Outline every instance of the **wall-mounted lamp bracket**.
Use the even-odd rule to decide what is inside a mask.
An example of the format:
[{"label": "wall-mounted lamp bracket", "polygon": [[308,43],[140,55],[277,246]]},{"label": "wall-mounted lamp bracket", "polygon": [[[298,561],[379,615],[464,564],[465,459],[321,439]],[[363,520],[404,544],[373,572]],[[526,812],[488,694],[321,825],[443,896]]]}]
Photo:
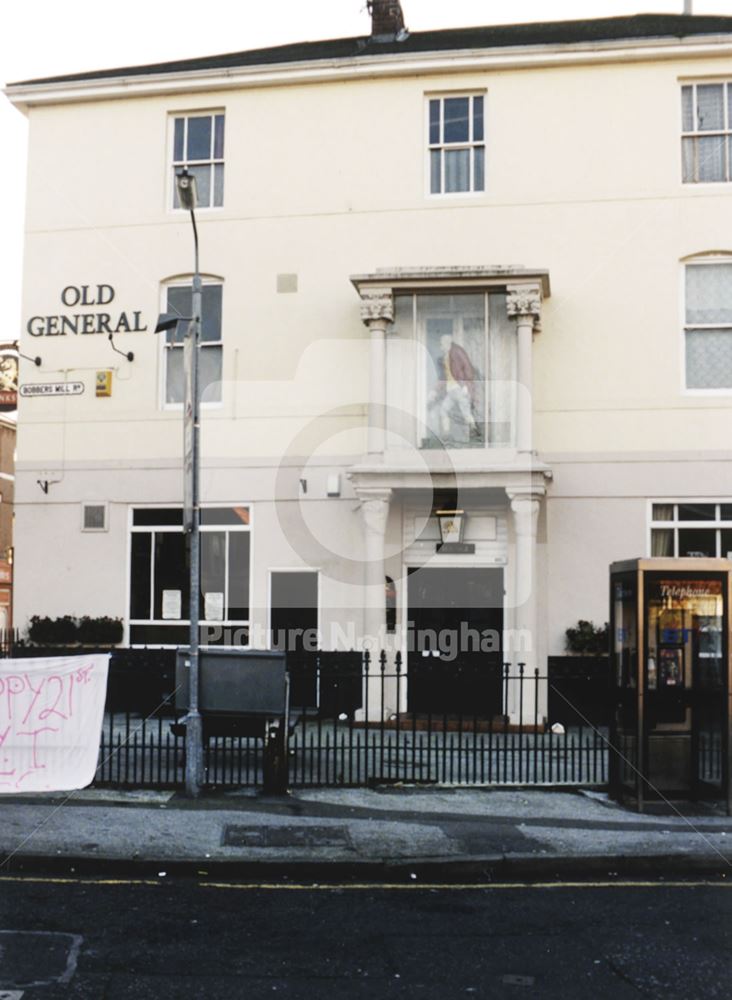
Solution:
[{"label": "wall-mounted lamp bracket", "polygon": [[39,356],[32,357],[24,354],[18,351],[18,356],[33,363],[35,366],[40,367],[42,363],[41,357]]},{"label": "wall-mounted lamp bracket", "polygon": [[13,352],[19,357],[32,362],[35,366],[40,367],[42,363],[42,360],[40,356],[36,356],[32,357],[20,352],[18,339],[14,341],[0,342],[0,353],[9,352]]},{"label": "wall-mounted lamp bracket", "polygon": [[134,353],[131,351],[125,352],[117,348],[114,343],[113,338],[113,334],[110,332],[108,336],[109,341],[112,348],[115,352],[125,357],[131,363],[134,359]]}]

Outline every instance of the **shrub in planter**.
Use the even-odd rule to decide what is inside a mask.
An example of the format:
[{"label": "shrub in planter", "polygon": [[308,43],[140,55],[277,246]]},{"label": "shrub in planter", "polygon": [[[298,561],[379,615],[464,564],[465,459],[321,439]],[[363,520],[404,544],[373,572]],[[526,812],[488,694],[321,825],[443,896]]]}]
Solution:
[{"label": "shrub in planter", "polygon": [[78,642],[78,628],[76,620],[69,616],[58,618],[53,618],[37,616],[31,616],[28,632],[28,639],[34,645],[57,646],[70,645]]},{"label": "shrub in planter", "polygon": [[121,642],[123,637],[123,622],[119,619],[114,619],[107,616],[94,617],[84,616],[78,621],[70,616],[55,618],[32,616],[28,630],[28,641],[32,646],[59,647],[80,645],[106,647],[113,646]]},{"label": "shrub in planter", "polygon": [[78,629],[78,641],[84,645],[107,646],[116,645],[122,641],[123,633],[123,624],[121,620],[105,616],[93,618],[85,616],[79,620]]},{"label": "shrub in planter", "polygon": [[609,636],[608,632],[609,628],[607,622],[602,626],[595,626],[592,622],[580,619],[575,627],[567,629],[565,633],[566,639],[565,648],[570,653],[594,656],[607,654],[608,650]]}]

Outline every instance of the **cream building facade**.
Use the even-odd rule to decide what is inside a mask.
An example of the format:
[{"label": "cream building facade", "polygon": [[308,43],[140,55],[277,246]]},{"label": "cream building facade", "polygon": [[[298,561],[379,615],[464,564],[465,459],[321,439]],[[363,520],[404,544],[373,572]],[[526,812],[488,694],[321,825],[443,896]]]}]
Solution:
[{"label": "cream building facade", "polygon": [[[726,555],[732,548],[732,17],[646,16],[413,34],[388,19],[371,36],[9,85],[5,94],[29,116],[29,157],[22,352],[43,358],[40,368],[21,362],[16,487],[15,623],[34,615],[106,615],[123,618],[129,645],[186,644],[186,594],[182,528],[182,346],[152,331],[161,310],[189,311],[193,253],[189,216],[175,205],[174,175],[184,166],[198,177],[201,269],[204,274],[202,484],[203,642],[267,646],[272,627],[317,627],[323,648],[350,648],[368,639],[414,658],[431,654],[419,631],[461,634],[460,650],[545,670],[547,656],[564,652],[564,631],[579,619],[606,621],[609,563],[644,555]],[[464,534],[441,546],[437,510],[462,510]]]}]

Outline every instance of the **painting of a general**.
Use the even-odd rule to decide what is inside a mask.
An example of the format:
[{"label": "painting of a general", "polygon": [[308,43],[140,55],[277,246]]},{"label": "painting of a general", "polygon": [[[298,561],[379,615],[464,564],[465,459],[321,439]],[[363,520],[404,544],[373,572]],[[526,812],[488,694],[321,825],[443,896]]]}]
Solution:
[{"label": "painting of a general", "polygon": [[427,396],[428,422],[433,433],[444,443],[468,445],[479,441],[483,434],[476,418],[480,411],[480,398],[481,378],[466,349],[457,342],[451,333],[442,333],[439,339],[439,352],[432,358],[435,369],[435,380]]}]

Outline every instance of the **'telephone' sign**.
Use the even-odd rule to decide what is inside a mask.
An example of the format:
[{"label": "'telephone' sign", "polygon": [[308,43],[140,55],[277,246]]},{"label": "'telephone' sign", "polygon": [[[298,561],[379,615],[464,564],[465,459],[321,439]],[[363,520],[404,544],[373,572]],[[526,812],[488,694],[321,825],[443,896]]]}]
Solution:
[{"label": "'telephone' sign", "polygon": [[63,306],[76,312],[32,316],[27,323],[27,332],[34,337],[53,336],[108,334],[116,334],[128,332],[145,332],[148,326],[142,324],[140,311],[108,311],[99,307],[108,307],[115,301],[115,289],[110,284],[99,284],[95,286],[87,285],[69,285],[62,290],[60,298]]}]

